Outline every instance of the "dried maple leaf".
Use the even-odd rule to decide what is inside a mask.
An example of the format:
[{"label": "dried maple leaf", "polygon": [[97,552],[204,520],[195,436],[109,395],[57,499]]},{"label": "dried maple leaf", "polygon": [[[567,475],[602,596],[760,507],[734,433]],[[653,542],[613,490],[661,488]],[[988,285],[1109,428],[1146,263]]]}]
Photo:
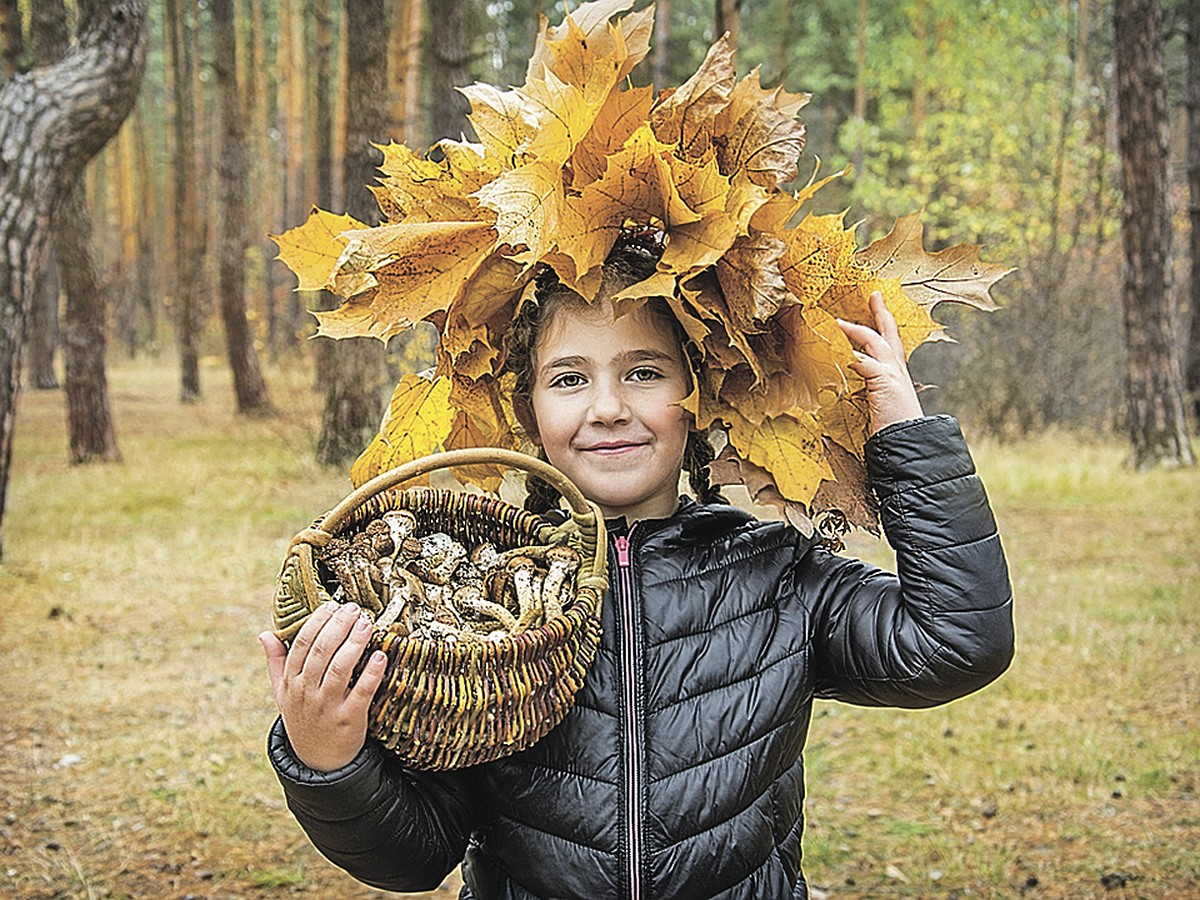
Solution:
[{"label": "dried maple leaf", "polygon": [[931,254],[923,249],[921,210],[897,220],[891,233],[857,252],[857,259],[881,278],[897,278],[904,294],[927,310],[943,301],[959,302],[984,310],[994,310],[996,305],[990,294],[990,287],[1005,275],[1015,270],[1011,267],[981,262],[979,245],[967,244],[954,246]]}]

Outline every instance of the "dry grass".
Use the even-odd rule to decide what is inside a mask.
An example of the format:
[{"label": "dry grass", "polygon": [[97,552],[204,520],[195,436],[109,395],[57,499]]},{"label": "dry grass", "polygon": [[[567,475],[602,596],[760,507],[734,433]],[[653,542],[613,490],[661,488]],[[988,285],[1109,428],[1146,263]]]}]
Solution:
[{"label": "dry grass", "polygon": [[[124,464],[80,468],[67,465],[61,396],[27,393],[21,403],[0,570],[2,680],[0,731],[0,895],[19,897],[161,897],[376,896],[322,861],[287,814],[262,749],[273,711],[255,635],[266,623],[273,578],[290,534],[345,493],[345,479],[310,462],[318,409],[304,373],[272,373],[273,392],[285,415],[269,421],[242,421],[232,414],[227,378],[218,364],[205,368],[206,401],[181,407],[173,371],[142,365],[120,367],[110,375]],[[1018,596],[1019,655],[1010,674],[988,691],[938,710],[919,713],[820,705],[811,738],[806,866],[811,882],[831,896],[1200,896],[1198,652],[1200,629],[1200,471],[1135,474],[1122,470],[1120,448],[1052,436],[1032,444],[975,448],[1005,535]],[[853,549],[885,561],[885,548],[864,542]]]}]

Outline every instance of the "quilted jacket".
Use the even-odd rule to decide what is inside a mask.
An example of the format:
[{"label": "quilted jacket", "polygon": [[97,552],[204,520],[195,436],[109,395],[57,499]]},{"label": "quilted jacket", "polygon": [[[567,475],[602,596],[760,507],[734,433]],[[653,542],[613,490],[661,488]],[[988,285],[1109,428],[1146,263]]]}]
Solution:
[{"label": "quilted jacket", "polygon": [[493,763],[451,773],[408,772],[371,742],[350,765],[332,773],[316,773],[295,760],[280,722],[272,730],[268,749],[293,813],[322,854],[366,883],[399,891],[431,890],[465,857],[463,898],[804,898],[808,894],[801,870],[804,782],[802,753],[814,697],[878,706],[929,707],[983,688],[1008,666],[1013,648],[1010,584],[993,517],[955,420],[930,416],[883,430],[867,446],[868,468],[887,536],[897,555],[898,576],[822,550],[789,526],[760,522],[731,506],[684,503],[671,519],[612,524],[610,589],[604,603],[602,646],[575,705],[563,723],[530,750]]}]

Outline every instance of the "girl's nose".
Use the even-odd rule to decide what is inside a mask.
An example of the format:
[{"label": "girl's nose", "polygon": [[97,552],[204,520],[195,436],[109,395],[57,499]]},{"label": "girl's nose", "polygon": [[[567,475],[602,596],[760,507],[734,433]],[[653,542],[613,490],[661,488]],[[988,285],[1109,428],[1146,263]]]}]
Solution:
[{"label": "girl's nose", "polygon": [[589,413],[593,422],[606,425],[617,424],[627,421],[629,417],[629,411],[623,393],[617,385],[607,384],[602,380],[595,383],[591,398]]}]

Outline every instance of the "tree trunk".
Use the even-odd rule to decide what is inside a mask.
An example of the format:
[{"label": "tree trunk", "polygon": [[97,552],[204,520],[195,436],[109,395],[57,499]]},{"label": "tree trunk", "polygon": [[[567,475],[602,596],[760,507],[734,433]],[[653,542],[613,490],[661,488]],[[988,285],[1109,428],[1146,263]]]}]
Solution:
[{"label": "tree trunk", "polygon": [[728,34],[730,45],[736,49],[739,41],[741,0],[716,0],[715,19],[715,33],[718,37],[724,34]]},{"label": "tree trunk", "polygon": [[1189,7],[1187,55],[1188,61],[1188,102],[1187,173],[1190,202],[1189,210],[1190,228],[1190,324],[1185,356],[1187,360],[1185,382],[1194,429],[1200,429],[1200,3],[1192,1]]},{"label": "tree trunk", "polygon": [[22,24],[19,0],[0,0],[0,42],[2,42],[3,64],[3,75],[8,78],[20,71],[24,50]]},{"label": "tree trunk", "polygon": [[71,52],[58,63],[12,78],[0,90],[0,157],[7,163],[0,168],[0,521],[4,513],[11,458],[15,402],[25,327],[49,236],[49,222],[69,186],[113,134],[132,108],[145,64],[145,0],[80,0],[80,38]]},{"label": "tree trunk", "polygon": [[246,144],[237,74],[237,52],[233,0],[210,0],[213,27],[214,65],[219,95],[222,137],[220,157],[220,214],[218,291],[238,414],[269,417],[273,412],[246,312],[245,291],[246,215]]},{"label": "tree trunk", "polygon": [[197,232],[199,217],[197,176],[195,154],[195,112],[193,106],[194,60],[191,28],[187,20],[187,13],[181,0],[167,0],[165,7],[168,40],[172,57],[172,83],[175,112],[173,158],[172,165],[174,189],[174,228],[176,267],[174,299],[181,371],[180,398],[183,403],[197,402],[201,395],[199,366],[200,304],[199,287],[201,271],[201,256]]},{"label": "tree trunk", "polygon": [[63,330],[70,457],[72,464],[120,460],[108,395],[105,363],[106,359],[105,296],[97,276],[92,250],[92,221],[82,183],[77,181],[71,188],[54,221],[56,252],[66,300],[66,311]]},{"label": "tree trunk", "polygon": [[[387,33],[378,26],[383,19],[383,0],[347,0],[345,7],[349,42],[354,49],[347,60],[347,127],[345,169],[346,211],[370,226],[380,221],[378,207],[365,185],[375,182],[381,157],[370,142],[379,139],[389,123],[386,84]],[[325,389],[325,405],[317,452],[318,461],[332,465],[344,465],[354,460],[375,435],[386,400],[386,379],[383,346],[372,338],[338,340],[323,357],[329,369],[320,377]]]},{"label": "tree trunk", "polygon": [[652,81],[656,91],[660,91],[672,85],[669,51],[671,40],[671,0],[659,0],[656,4],[653,39],[652,64]]},{"label": "tree trunk", "polygon": [[1127,353],[1126,394],[1132,452],[1130,464],[1139,468],[1160,464],[1194,465],[1195,460],[1187,432],[1170,288],[1171,228],[1168,202],[1168,135],[1162,39],[1162,13],[1159,0],[1116,0],[1114,5],[1115,61],[1118,116],[1118,142],[1121,156],[1124,199],[1122,222],[1125,268],[1123,299]]},{"label": "tree trunk", "polygon": [[[51,247],[33,302],[27,334],[27,378],[34,388],[41,390],[59,389],[60,385],[55,369],[55,357],[58,351],[60,336],[60,285],[58,277],[58,262]],[[70,39],[66,10],[62,0],[44,0],[31,11],[29,44],[35,64],[47,65],[59,61],[68,52]],[[18,16],[16,36],[20,40],[20,20]]]},{"label": "tree trunk", "polygon": [[[389,93],[393,99],[391,136],[394,140],[407,142],[413,148],[422,146],[420,118],[421,80],[421,52],[424,34],[425,0],[403,0],[393,5],[389,37]],[[660,10],[664,0],[659,0]]]},{"label": "tree trunk", "polygon": [[51,254],[42,269],[32,304],[27,338],[28,352],[26,367],[26,379],[35,390],[57,390],[60,386],[55,367],[55,358],[60,339],[59,316],[60,289],[57,261]]},{"label": "tree trunk", "polygon": [[[430,10],[437,18],[431,30],[432,52],[430,79],[433,109],[432,122],[434,141],[444,138],[459,140],[468,127],[469,102],[456,88],[471,84],[469,69],[470,38],[466,0],[445,0],[439,3],[430,5]],[[347,182],[347,192],[356,187]]]},{"label": "tree trunk", "polygon": [[[70,187],[52,223],[54,257],[67,301],[62,331],[65,363],[69,458],[73,464],[120,460],[108,394],[106,372],[106,301],[94,261],[92,217],[81,175]],[[40,6],[31,39],[38,64],[50,64],[62,58],[68,50],[67,12],[62,0],[45,0]],[[45,337],[35,328],[30,337],[32,357],[41,357]],[[58,329],[49,322],[39,322],[36,312],[31,320],[48,331]],[[57,295],[52,308],[57,311]],[[39,304],[44,314],[49,308]]]}]

